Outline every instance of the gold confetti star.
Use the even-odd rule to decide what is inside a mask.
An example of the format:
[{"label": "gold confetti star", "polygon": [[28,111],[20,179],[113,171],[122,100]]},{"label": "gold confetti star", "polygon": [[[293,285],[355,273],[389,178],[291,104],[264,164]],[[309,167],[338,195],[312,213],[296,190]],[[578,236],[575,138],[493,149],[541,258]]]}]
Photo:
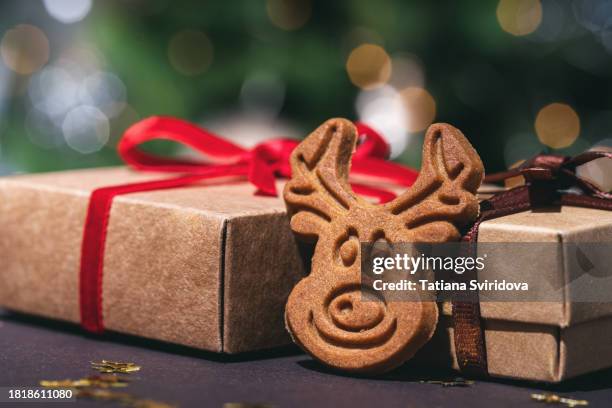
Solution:
[{"label": "gold confetti star", "polygon": [[130,373],[140,371],[141,367],[134,363],[128,362],[120,362],[105,360],[98,362],[91,362],[92,368],[102,373]]},{"label": "gold confetti star", "polygon": [[124,387],[128,385],[128,379],[112,375],[101,375],[99,376],[92,376],[76,380],[65,379],[63,380],[43,380],[39,382],[41,386],[49,388],[77,388],[96,387],[101,388],[120,387]]},{"label": "gold confetti star", "polygon": [[460,377],[450,380],[421,380],[420,383],[432,384],[436,384],[445,387],[468,387],[474,384],[474,381],[465,379]]},{"label": "gold confetti star", "polygon": [[579,406],[585,406],[589,405],[588,400],[580,400],[564,397],[554,394],[548,393],[543,394],[531,394],[531,399],[535,401],[542,402],[550,404],[562,404],[567,406],[571,408]]}]

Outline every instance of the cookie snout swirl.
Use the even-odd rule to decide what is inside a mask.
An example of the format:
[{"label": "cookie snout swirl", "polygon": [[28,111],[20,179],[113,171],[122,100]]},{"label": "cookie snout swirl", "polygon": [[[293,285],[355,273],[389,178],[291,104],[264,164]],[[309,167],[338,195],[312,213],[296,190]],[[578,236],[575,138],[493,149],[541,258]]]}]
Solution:
[{"label": "cookie snout swirl", "polygon": [[331,119],[318,128],[295,149],[291,156],[292,178],[285,187],[284,196],[291,219],[291,228],[300,238],[316,242],[311,274],[299,282],[290,294],[286,308],[286,324],[295,342],[318,360],[329,366],[350,372],[377,373],[393,369],[412,357],[432,336],[437,323],[438,311],[435,301],[411,302],[387,301],[382,294],[361,283],[360,264],[360,241],[415,242],[444,242],[460,239],[459,228],[478,216],[478,202],[475,194],[483,175],[483,166],[477,154],[459,130],[447,124],[434,124],[427,130],[423,150],[423,163],[419,177],[410,189],[394,200],[383,205],[372,204],[353,193],[348,183],[350,160],[357,141],[356,129],[352,123],[343,119]]}]

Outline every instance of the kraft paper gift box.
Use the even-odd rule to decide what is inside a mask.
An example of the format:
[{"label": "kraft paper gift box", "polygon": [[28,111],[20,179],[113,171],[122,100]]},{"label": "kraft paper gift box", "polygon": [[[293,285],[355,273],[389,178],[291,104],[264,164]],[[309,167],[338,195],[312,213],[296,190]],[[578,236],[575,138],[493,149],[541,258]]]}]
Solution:
[{"label": "kraft paper gift box", "polygon": [[[481,301],[481,313],[484,321],[485,343],[489,374],[493,376],[552,382],[557,382],[612,366],[612,292],[600,302],[585,301],[572,303],[572,296],[566,289],[562,299],[534,298],[529,301]],[[528,243],[533,246],[542,243],[559,244],[560,249],[565,244],[612,243],[612,211],[567,206],[522,212],[486,221],[480,225],[478,243]],[[478,272],[478,281],[501,279],[520,280],[528,274],[555,284],[559,288],[567,288],[566,284],[576,278],[567,263],[550,251],[545,251],[547,256],[535,256],[530,259],[516,259],[509,248],[505,257],[487,265],[484,271]],[[454,352],[454,346],[450,304],[444,303],[437,331],[433,339],[418,356],[420,361],[458,367]],[[612,269],[599,265],[605,274],[612,277]],[[595,278],[591,284],[598,285]],[[605,259],[612,259],[612,254]]]},{"label": "kraft paper gift box", "polygon": [[[282,198],[254,196],[255,188],[246,182],[220,184],[203,185],[115,196],[110,215],[103,273],[102,311],[105,329],[217,352],[234,353],[270,348],[291,343],[283,322],[284,303],[292,287],[304,274],[296,243],[290,230]],[[138,173],[122,168],[108,168],[0,178],[0,305],[15,311],[78,323],[80,319],[79,304],[79,270],[82,237],[89,196],[94,188],[164,178],[168,175]]]}]

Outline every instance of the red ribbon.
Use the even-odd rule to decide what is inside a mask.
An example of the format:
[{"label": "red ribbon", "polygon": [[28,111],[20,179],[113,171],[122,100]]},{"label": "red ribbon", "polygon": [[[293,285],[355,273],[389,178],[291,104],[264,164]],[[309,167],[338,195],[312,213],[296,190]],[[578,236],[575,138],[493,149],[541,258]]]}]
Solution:
[{"label": "red ribbon", "polygon": [[[277,196],[275,181],[277,177],[288,178],[292,175],[289,160],[290,154],[299,142],[291,139],[275,139],[263,142],[250,149],[246,149],[192,124],[175,118],[155,116],[141,121],[127,129],[118,145],[118,153],[125,162],[136,170],[180,174],[173,178],[99,188],[93,191],[90,198],[82,243],[80,277],[80,301],[81,325],[90,332],[100,333],[104,331],[102,311],[102,288],[103,264],[108,223],[113,197],[124,194],[181,187],[209,179],[246,177],[257,189],[258,194]],[[415,170],[387,161],[389,146],[377,132],[365,124],[356,123],[361,140],[353,157],[351,173],[370,177],[401,186],[411,186],[418,174]],[[139,150],[137,146],[148,141],[166,139],[185,145],[203,154],[205,161],[193,161],[156,156]],[[353,190],[358,194],[376,197],[383,203],[394,198],[395,194],[387,190],[361,184],[352,183]]]}]

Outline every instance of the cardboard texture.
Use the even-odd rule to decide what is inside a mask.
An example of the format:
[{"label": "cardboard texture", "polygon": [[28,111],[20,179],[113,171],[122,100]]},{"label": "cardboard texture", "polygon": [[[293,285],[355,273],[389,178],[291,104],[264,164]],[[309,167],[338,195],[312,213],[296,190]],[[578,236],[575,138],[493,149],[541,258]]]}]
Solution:
[{"label": "cardboard texture", "polygon": [[[498,257],[487,261],[487,268],[478,274],[479,281],[509,278],[520,280],[520,275],[537,273],[541,279],[550,282],[552,287],[565,288],[563,300],[551,302],[482,302],[481,307],[482,315],[487,319],[498,319],[568,327],[572,324],[588,321],[601,317],[612,316],[612,303],[570,302],[572,286],[566,285],[577,276],[570,276],[575,273],[567,264],[569,256],[563,253],[569,248],[560,246],[558,256],[547,252],[546,256],[534,251],[534,255],[522,259]],[[481,224],[478,241],[503,243],[514,242],[534,243],[538,242],[563,243],[612,243],[612,211],[565,206],[534,211],[527,211],[490,220]],[[586,285],[602,285],[601,281],[588,277],[582,277]]]},{"label": "cardboard texture", "polygon": [[[116,197],[112,207],[106,251],[103,287],[103,309],[105,325],[111,330],[218,352],[237,353],[290,344],[283,322],[284,305],[291,288],[306,274],[299,248],[290,230],[282,199],[252,195],[255,189],[247,183],[218,184],[132,194]],[[0,304],[11,310],[79,323],[78,277],[81,241],[89,193],[98,187],[155,179],[166,175],[136,173],[123,168],[99,169],[0,178]],[[496,376],[555,382],[612,365],[612,308],[610,304],[573,304],[566,302],[482,303],[489,371]],[[480,228],[480,242],[608,242],[612,237],[612,212],[581,208],[565,207],[546,211],[520,213],[484,222]],[[449,325],[450,308],[444,304],[441,322],[433,340],[416,356],[420,360],[454,366],[452,330]],[[563,264],[549,259],[538,259],[537,272],[562,282],[568,278]],[[496,274],[507,273],[488,269],[482,279],[495,279]]]},{"label": "cardboard texture", "polygon": [[[602,318],[564,328],[554,326],[490,319],[485,322],[485,339],[489,374],[493,376],[547,382],[558,382],[584,374],[612,366],[612,318]],[[449,316],[444,316],[440,319],[438,329],[434,337],[417,356],[417,363],[425,365],[451,366],[458,370],[458,365],[454,352],[453,331]]]},{"label": "cardboard texture", "polygon": [[[103,296],[103,315],[106,329],[218,352],[235,353],[273,347],[290,343],[283,321],[284,304],[291,288],[305,273],[290,230],[281,198],[253,196],[253,187],[245,183],[234,183],[130,194],[116,197],[112,206],[104,261]],[[0,180],[0,304],[17,311],[79,323],[78,279],[82,234],[89,194],[97,187],[155,179],[168,175],[140,174],[121,168],[103,169],[9,177]]]}]

